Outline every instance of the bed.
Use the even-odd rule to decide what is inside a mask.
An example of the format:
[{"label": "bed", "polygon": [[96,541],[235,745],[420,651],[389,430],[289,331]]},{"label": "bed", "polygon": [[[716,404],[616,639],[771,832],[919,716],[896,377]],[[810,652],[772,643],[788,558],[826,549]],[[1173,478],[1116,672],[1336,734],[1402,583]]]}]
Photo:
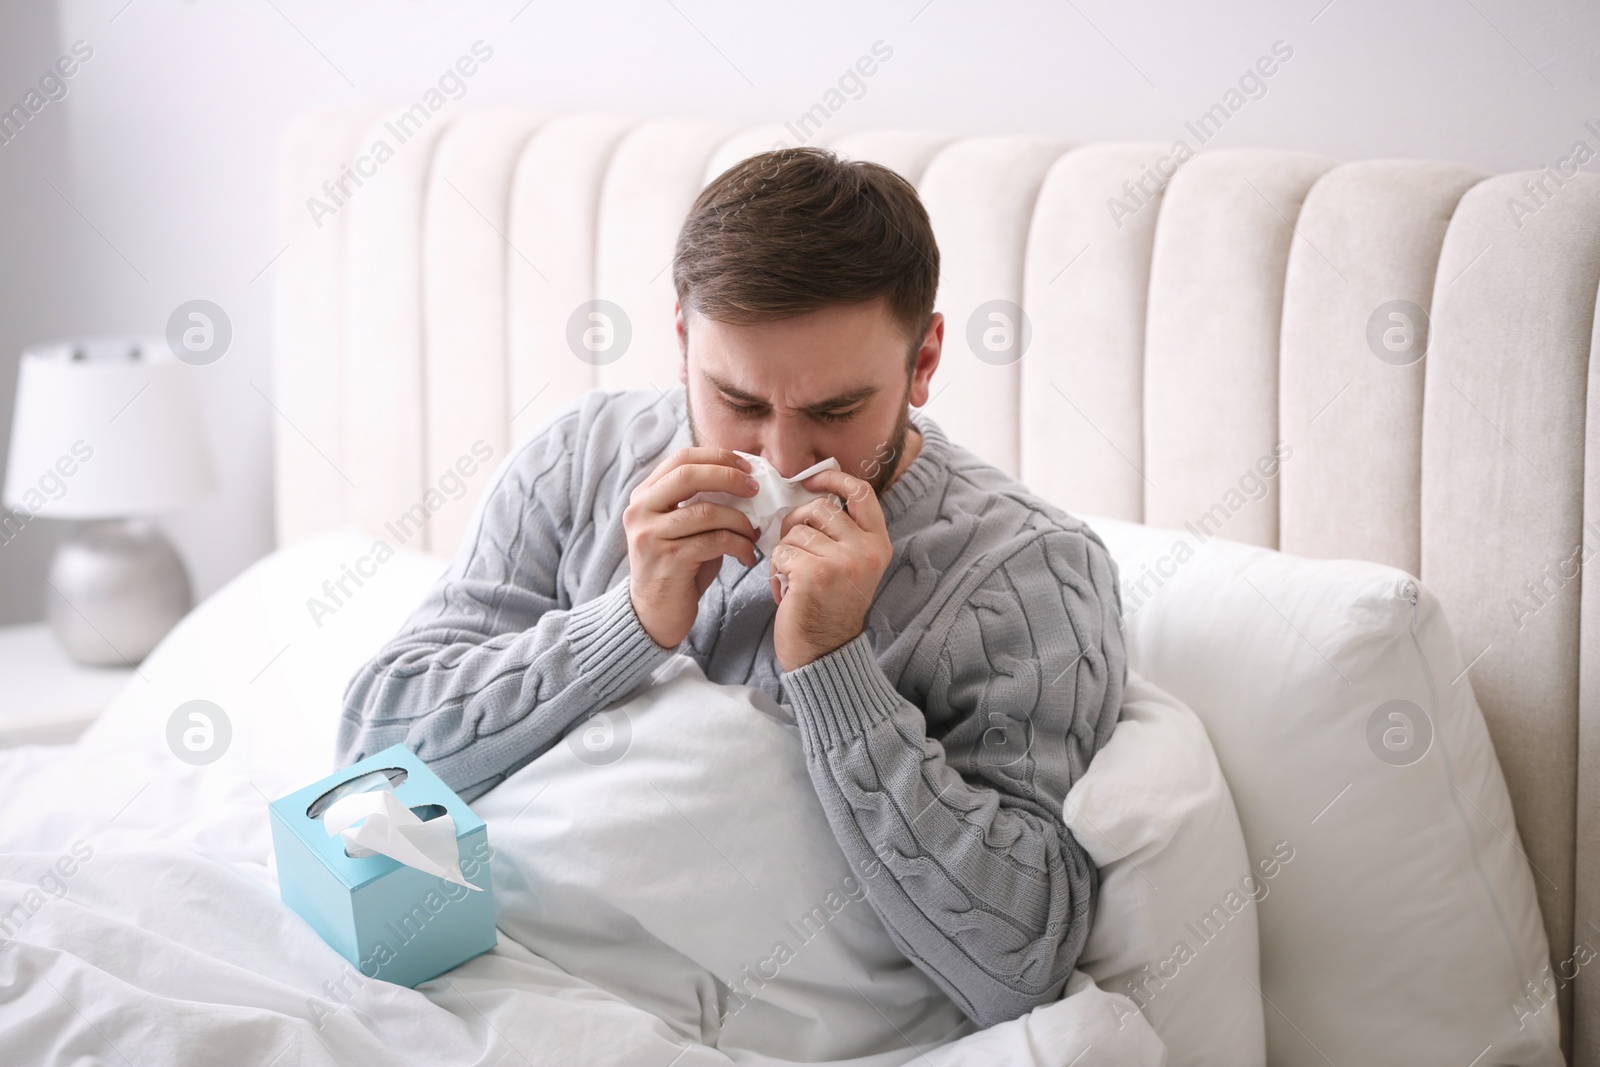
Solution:
[{"label": "bed", "polygon": [[[1251,913],[1248,1012],[1259,1063],[1417,1062],[1413,1039],[1459,1063],[1597,1063],[1595,788],[1600,769],[1590,710],[1600,609],[1577,576],[1592,522],[1586,405],[1600,271],[1600,181],[1584,174],[1548,183],[1535,215],[1507,210],[1533,177],[1423,161],[1338,161],[1298,152],[1208,149],[1174,167],[1170,146],[899,130],[851,131],[824,126],[810,142],[895,167],[920,189],[944,255],[938,305],[951,326],[928,412],[949,435],[1103,532],[1121,568],[1134,667],[1195,712],[1223,773],[1245,861],[1267,855],[1287,807],[1300,805],[1297,861]],[[59,885],[0,956],[15,976],[0,1031],[8,1047],[101,1048],[168,1062],[217,1062],[242,1043],[259,1062],[728,1062],[513,939],[423,989],[347,992],[323,945],[276,900],[265,803],[327,773],[342,683],[416,602],[470,528],[485,478],[455,474],[476,445],[500,457],[588,388],[670,390],[676,382],[669,258],[676,229],[698,188],[737,159],[794,138],[786,129],[697,119],[451,108],[424,123],[362,181],[324,190],[393,130],[368,110],[320,113],[292,129],[281,152],[274,356],[277,551],[185,619],[77,746],[30,746],[0,754],[0,786],[16,808],[0,839],[0,906],[22,900],[54,868]],[[1111,967],[1019,1021],[871,1062],[1227,1062],[1140,1044],[1110,994],[1138,990]],[[1446,777],[1418,790],[1359,736],[1382,688],[1340,697],[1323,664],[1353,687],[1420,658],[1431,686],[1425,698]],[[1339,942],[1361,943],[1360,918],[1405,900],[1402,886],[1322,925],[1294,909],[1341,907],[1323,889],[1356,863],[1440,888],[1409,911],[1410,959],[1358,970]],[[228,710],[232,744],[213,765],[175,764],[164,730],[173,707],[201,696]],[[596,299],[626,310],[632,338],[619,359],[575,359],[566,339],[572,313]],[[1463,880],[1474,880],[1496,928],[1480,959],[1425,923]],[[979,359],[967,338],[973,316],[996,299],[1024,308],[1031,332],[1020,360]],[[1136,886],[1167,841],[1133,845],[1134,824],[1105,834],[1095,861]],[[370,561],[379,539],[395,550],[370,582],[306,618],[323,582]],[[1372,844],[1397,797],[1420,803],[1409,852]],[[1149,1020],[1179,998],[1144,984]],[[1365,812],[1316,848],[1304,847],[1346,812]],[[1427,842],[1457,833],[1448,865]],[[1177,536],[1203,549],[1173,564]]]}]

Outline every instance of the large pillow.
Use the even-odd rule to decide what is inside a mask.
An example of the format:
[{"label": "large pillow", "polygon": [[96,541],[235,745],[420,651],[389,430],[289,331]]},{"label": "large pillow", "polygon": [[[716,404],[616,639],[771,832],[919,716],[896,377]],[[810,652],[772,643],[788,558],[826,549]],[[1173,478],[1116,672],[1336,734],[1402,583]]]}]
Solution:
[{"label": "large pillow", "polygon": [[1435,595],[1405,572],[1370,562],[1309,560],[1214,538],[1200,544],[1188,533],[1087,516],[1119,564],[1130,665],[1193,709],[1204,723],[1232,792],[1252,860],[1285,853],[1269,894],[1257,904],[1268,1060],[1276,1065],[1471,1063],[1561,1065],[1555,1009],[1526,999],[1549,956],[1531,871],[1521,849],[1508,792],[1452,633]]},{"label": "large pillow", "polygon": [[975,1029],[957,1005],[898,949],[867,899],[882,868],[867,876],[852,870],[832,833],[808,774],[792,714],[757,688],[710,684],[692,659],[677,655],[657,670],[640,693],[574,725],[562,741],[471,805],[488,825],[498,925],[504,933],[564,969],[658,1015],[688,1040],[795,1062],[830,1061],[937,1045]]},{"label": "large pillow", "polygon": [[351,676],[395,634],[450,560],[394,546],[347,526],[303,539],[261,558],[186,615],[139,666],[135,676],[83,736],[85,746],[128,752],[129,747],[166,751],[168,719],[182,703],[201,698],[216,704],[227,719],[226,730],[218,729],[212,762],[171,760],[175,774],[196,763],[207,776],[253,781],[262,793],[288,792],[333,771],[334,741],[344,688]]},{"label": "large pillow", "polygon": [[1294,853],[1279,851],[1251,860],[1233,801],[1200,719],[1180,701],[1130,669],[1116,730],[1065,797],[1064,820],[1100,870],[1100,891],[1090,936],[1078,964],[1102,989],[1125,995],[1144,1015],[1168,1049],[1168,1067],[1258,1067],[1266,1062],[1262,1006],[1256,990],[1260,983],[1256,906],[1273,892],[1273,886]]}]

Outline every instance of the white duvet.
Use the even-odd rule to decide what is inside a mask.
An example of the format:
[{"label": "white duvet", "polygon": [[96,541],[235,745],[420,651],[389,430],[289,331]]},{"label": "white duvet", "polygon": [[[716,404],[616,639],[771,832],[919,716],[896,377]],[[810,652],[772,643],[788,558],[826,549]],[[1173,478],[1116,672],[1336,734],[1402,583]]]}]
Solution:
[{"label": "white duvet", "polygon": [[[1125,1000],[1076,973],[1063,999],[989,1030],[952,1029],[937,1000],[915,1001],[920,977],[871,954],[870,913],[859,899],[838,915],[860,925],[851,950],[839,930],[832,953],[802,948],[792,971],[723,1025],[705,1017],[706,1004],[727,1006],[712,977],[723,979],[757,929],[729,921],[724,935],[689,908],[672,911],[670,921],[618,926],[614,911],[647,907],[641,875],[661,857],[627,847],[576,849],[573,827],[560,808],[598,780],[573,779],[573,747],[561,746],[530,766],[473,806],[489,821],[501,931],[497,948],[413,990],[362,977],[277,899],[266,803],[329,772],[334,724],[344,681],[396,626],[445,564],[435,558],[397,554],[319,626],[304,602],[371,545],[351,534],[333,534],[275,553],[196,610],[140,668],[140,674],[78,745],[0,751],[0,1060],[5,1063],[288,1064],[701,1064],[786,1062],[772,1050],[839,1051],[852,1035],[881,1037],[910,1019],[922,1028],[859,1055],[820,1061],[871,1066],[907,1063],[1078,1067],[1165,1063],[1161,1042]],[[232,739],[218,760],[197,767],[168,749],[168,719],[180,703],[209,699],[227,714]],[[557,880],[605,872],[618,892],[585,895],[533,891],[550,854],[564,857]],[[788,824],[805,855],[830,855],[802,806],[790,805]],[[586,954],[580,935],[586,916],[615,943]],[[615,965],[632,946],[662,966],[652,973]],[[871,983],[850,1011],[839,990],[860,981]],[[650,778],[668,804],[682,784]],[[810,885],[784,880],[795,901],[809,901]],[[832,987],[814,1003],[804,993],[812,979]],[[711,873],[716,866],[701,856],[681,869]],[[776,745],[784,727],[776,722],[762,735]],[[792,903],[775,887],[774,911]],[[528,943],[564,958],[560,967]],[[566,921],[549,925],[558,904]]]}]

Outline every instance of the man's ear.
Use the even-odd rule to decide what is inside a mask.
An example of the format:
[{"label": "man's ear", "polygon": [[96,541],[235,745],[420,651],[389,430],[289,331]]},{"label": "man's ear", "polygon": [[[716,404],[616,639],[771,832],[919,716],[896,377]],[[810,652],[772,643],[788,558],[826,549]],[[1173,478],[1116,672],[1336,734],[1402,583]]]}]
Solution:
[{"label": "man's ear", "polygon": [[940,361],[944,328],[944,316],[938,312],[934,312],[913,366],[909,402],[911,406],[919,408],[929,402],[931,379]]},{"label": "man's ear", "polygon": [[687,386],[687,328],[679,302],[674,302],[675,331],[680,351],[680,362],[678,370],[679,382]]}]

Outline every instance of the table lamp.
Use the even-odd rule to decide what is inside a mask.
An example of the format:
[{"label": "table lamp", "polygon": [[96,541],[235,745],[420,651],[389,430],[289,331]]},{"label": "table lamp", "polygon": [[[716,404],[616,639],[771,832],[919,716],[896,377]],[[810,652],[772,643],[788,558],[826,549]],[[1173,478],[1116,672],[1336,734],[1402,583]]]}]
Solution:
[{"label": "table lamp", "polygon": [[34,346],[22,353],[3,497],[13,515],[0,517],[6,542],[36,517],[90,520],[56,548],[49,567],[46,615],[57,638],[74,660],[91,665],[136,665],[193,606],[188,572],[172,544],[147,516],[172,511],[215,490],[216,480],[197,402],[188,377],[194,369],[175,358],[162,338],[73,338]]}]

